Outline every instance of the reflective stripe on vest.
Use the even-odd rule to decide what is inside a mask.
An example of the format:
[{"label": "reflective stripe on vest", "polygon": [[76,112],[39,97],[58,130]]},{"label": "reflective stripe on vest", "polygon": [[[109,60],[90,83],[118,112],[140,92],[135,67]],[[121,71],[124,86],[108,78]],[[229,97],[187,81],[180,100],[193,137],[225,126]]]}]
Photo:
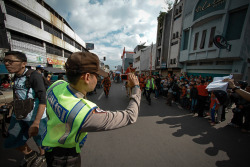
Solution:
[{"label": "reflective stripe on vest", "polygon": [[88,115],[93,109],[97,108],[96,104],[93,103],[85,99],[77,98],[73,92],[69,90],[67,82],[63,81],[58,81],[53,84],[47,91],[47,112],[49,119],[47,123],[47,128],[42,140],[42,145],[46,150],[50,150],[55,147],[71,148],[76,147],[76,152],[80,153],[80,149],[86,140],[87,136],[87,132],[81,132],[81,128],[86,119]]},{"label": "reflective stripe on vest", "polygon": [[66,122],[65,127],[66,125],[66,130],[64,134],[58,141],[60,144],[64,144],[66,139],[71,131],[73,123],[74,120],[76,116],[85,105],[82,101],[79,101],[74,107],[71,111]]}]

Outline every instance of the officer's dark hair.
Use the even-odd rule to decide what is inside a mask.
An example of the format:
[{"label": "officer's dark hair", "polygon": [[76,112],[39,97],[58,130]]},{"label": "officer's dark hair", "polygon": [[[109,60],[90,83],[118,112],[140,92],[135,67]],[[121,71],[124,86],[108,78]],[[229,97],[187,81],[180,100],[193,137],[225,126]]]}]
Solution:
[{"label": "officer's dark hair", "polygon": [[27,62],[27,58],[25,54],[21,52],[17,51],[8,51],[10,52],[5,52],[5,56],[11,55],[15,56],[15,57],[23,62]]},{"label": "officer's dark hair", "polygon": [[77,83],[80,78],[82,74],[83,73],[76,72],[78,71],[66,70],[66,76],[68,80],[68,82],[74,85]]}]

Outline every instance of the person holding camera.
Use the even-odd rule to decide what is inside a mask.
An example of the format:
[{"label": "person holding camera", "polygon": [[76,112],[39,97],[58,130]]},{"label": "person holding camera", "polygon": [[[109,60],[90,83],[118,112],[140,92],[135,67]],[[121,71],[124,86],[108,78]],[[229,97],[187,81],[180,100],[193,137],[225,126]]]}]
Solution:
[{"label": "person holding camera", "polygon": [[48,118],[47,129],[42,143],[43,147],[46,151],[45,153],[48,167],[55,166],[81,166],[81,159],[80,155],[81,149],[87,137],[87,133],[90,132],[105,131],[120,128],[136,122],[139,110],[141,97],[141,93],[137,77],[134,74],[128,73],[128,86],[132,88],[132,92],[128,106],[125,110],[112,112],[113,111],[105,111],[101,109],[94,103],[86,99],[87,92],[93,91],[97,83],[97,77],[100,75],[107,77],[107,73],[100,69],[98,56],[89,52],[76,52],[71,54],[65,65],[67,78],[69,83],[65,81],[57,81],[50,86],[47,92],[47,110]]},{"label": "person holding camera", "polygon": [[[229,87],[232,88],[231,100],[232,98],[234,103],[235,102],[236,107],[232,110],[233,112],[233,117],[229,125],[235,127],[241,127],[243,132],[249,131],[250,129],[250,117],[249,119],[250,114],[249,112],[250,106],[249,102],[247,100],[247,94],[245,93],[250,93],[246,91],[246,88],[248,87],[248,83],[245,81],[239,81],[237,82],[239,86],[235,86],[232,80],[223,80],[229,82]],[[243,124],[243,118],[245,115],[245,121]],[[250,91],[248,88],[247,90]],[[244,96],[239,96],[242,95]],[[244,97],[246,98],[243,98]]]},{"label": "person holding camera", "polygon": [[[3,145],[7,148],[15,148],[25,154],[22,164],[24,166],[39,166],[44,164],[46,160],[44,155],[44,151],[41,147],[42,134],[43,134],[46,128],[46,124],[47,120],[45,109],[46,105],[46,91],[43,80],[42,75],[36,71],[28,70],[26,67],[27,62],[27,58],[25,54],[21,52],[15,51],[10,51],[5,53],[5,56],[3,60],[5,66],[9,73],[15,74],[14,81],[13,92],[14,96],[13,107],[13,113],[11,116],[10,125],[8,130],[9,136],[5,140]],[[32,150],[27,144],[27,140],[32,137],[39,148],[40,154]]]}]

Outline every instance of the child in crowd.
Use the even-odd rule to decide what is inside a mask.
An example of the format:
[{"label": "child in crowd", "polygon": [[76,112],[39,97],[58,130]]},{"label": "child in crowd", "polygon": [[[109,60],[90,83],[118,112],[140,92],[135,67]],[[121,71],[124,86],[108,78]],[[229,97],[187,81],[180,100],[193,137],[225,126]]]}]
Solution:
[{"label": "child in crowd", "polygon": [[210,105],[211,115],[211,119],[210,123],[212,126],[215,125],[215,113],[218,109],[220,104],[218,100],[215,96],[213,92],[211,92],[211,100]]}]

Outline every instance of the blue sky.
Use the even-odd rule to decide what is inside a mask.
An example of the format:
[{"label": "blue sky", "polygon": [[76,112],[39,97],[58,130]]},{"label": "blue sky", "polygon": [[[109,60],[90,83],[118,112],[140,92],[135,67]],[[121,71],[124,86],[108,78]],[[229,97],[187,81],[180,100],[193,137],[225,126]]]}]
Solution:
[{"label": "blue sky", "polygon": [[117,65],[121,65],[121,55],[125,46],[126,51],[132,51],[139,44],[146,42],[146,45],[150,45],[153,41],[154,44],[156,40],[157,22],[157,18],[159,15],[160,11],[166,11],[167,6],[165,2],[167,0],[44,0],[53,8],[63,17],[64,17],[76,33],[87,43],[95,43],[95,49],[91,51],[97,54],[101,61],[105,56],[106,58],[105,64],[109,65],[113,71]]}]

